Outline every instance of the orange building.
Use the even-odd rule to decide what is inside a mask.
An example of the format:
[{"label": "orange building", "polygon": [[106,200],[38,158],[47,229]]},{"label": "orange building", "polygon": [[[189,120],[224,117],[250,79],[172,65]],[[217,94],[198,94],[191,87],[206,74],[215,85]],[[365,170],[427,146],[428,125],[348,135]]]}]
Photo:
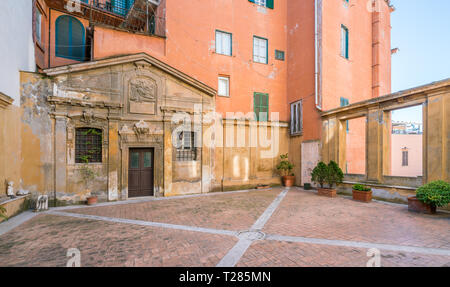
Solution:
[{"label": "orange building", "polygon": [[[216,110],[226,117],[228,112],[256,113],[257,120],[271,120],[270,113],[277,112],[281,121],[290,122],[291,137],[289,147],[290,156],[296,165],[297,185],[308,182],[310,171],[320,158],[319,148],[322,131],[320,112],[390,93],[391,89],[390,13],[394,10],[388,0],[218,0],[214,1],[202,0],[181,1],[171,0],[35,0],[34,22],[36,65],[40,70],[79,62],[94,61],[115,56],[139,53],[146,53],[179,70],[199,81],[218,90],[216,97]],[[365,121],[356,121],[348,126],[348,167],[341,167],[351,173],[364,173],[364,165],[360,163],[364,157],[364,144],[359,144],[365,136]]]}]

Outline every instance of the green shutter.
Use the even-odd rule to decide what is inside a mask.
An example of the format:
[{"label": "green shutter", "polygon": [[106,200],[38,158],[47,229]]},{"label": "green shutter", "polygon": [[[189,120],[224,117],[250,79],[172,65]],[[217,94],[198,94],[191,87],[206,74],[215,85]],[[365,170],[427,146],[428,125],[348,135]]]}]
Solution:
[{"label": "green shutter", "polygon": [[[257,121],[268,121],[269,103],[269,95],[267,94],[258,93],[254,93],[254,111],[256,118]],[[265,113],[265,117],[261,118],[260,117],[260,113]]]},{"label": "green shutter", "polygon": [[267,0],[266,3],[267,8],[274,9],[274,0]]},{"label": "green shutter", "polygon": [[249,0],[249,2],[255,3],[255,0]]}]

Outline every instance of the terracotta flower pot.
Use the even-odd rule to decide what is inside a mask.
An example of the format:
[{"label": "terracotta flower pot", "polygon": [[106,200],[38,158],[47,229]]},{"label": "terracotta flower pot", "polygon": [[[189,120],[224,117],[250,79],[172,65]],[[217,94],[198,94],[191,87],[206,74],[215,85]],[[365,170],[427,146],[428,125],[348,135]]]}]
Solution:
[{"label": "terracotta flower pot", "polygon": [[282,178],[283,186],[288,187],[292,187],[294,185],[295,181],[295,176],[283,176]]},{"label": "terracotta flower pot", "polygon": [[353,200],[369,203],[367,202],[371,202],[372,198],[372,191],[364,191],[352,190],[353,198]]},{"label": "terracotta flower pot", "polygon": [[436,206],[432,205],[426,204],[417,199],[417,197],[415,196],[408,198],[408,210],[412,212],[416,212],[430,214],[435,214],[436,212]]},{"label": "terracotta flower pot", "polygon": [[334,189],[328,189],[322,188],[318,188],[318,194],[319,196],[323,196],[333,198],[337,197],[337,191]]},{"label": "terracotta flower pot", "polygon": [[96,196],[90,196],[92,197],[88,197],[87,200],[87,204],[89,205],[93,205],[97,203],[98,201],[98,197]]}]

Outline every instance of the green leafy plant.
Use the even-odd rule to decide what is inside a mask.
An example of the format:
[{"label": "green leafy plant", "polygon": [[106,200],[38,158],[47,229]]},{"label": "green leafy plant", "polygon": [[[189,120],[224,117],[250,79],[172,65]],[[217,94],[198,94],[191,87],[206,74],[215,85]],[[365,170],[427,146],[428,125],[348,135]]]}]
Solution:
[{"label": "green leafy plant", "polygon": [[97,174],[89,165],[89,160],[90,156],[86,155],[87,156],[81,156],[80,159],[82,160],[83,164],[80,169],[80,174],[85,186],[85,189],[88,189],[89,183],[93,180],[94,180],[97,175]]},{"label": "green leafy plant", "polygon": [[277,166],[277,170],[279,170],[282,176],[287,176],[291,175],[291,176],[295,175],[292,173],[293,167],[294,169],[294,164],[291,163],[288,159],[288,154],[282,154],[284,155],[280,155],[281,161]]},{"label": "green leafy plant", "polygon": [[417,199],[426,204],[438,207],[442,207],[448,205],[450,202],[450,183],[440,180],[438,181],[434,181],[427,184],[417,189],[416,194]]},{"label": "green leafy plant", "polygon": [[363,185],[361,184],[357,184],[353,185],[353,190],[358,191],[362,191],[367,192],[371,191],[371,188]]},{"label": "green leafy plant", "polygon": [[2,206],[0,206],[0,218],[5,218],[3,219],[8,220],[8,216],[5,214],[7,213],[6,209]]},{"label": "green leafy plant", "polygon": [[319,184],[321,188],[323,188],[327,178],[328,172],[328,166],[323,162],[319,162],[315,168],[313,170],[311,174],[312,180],[314,183]]},{"label": "green leafy plant", "polygon": [[328,164],[328,171],[326,179],[326,181],[329,185],[330,188],[333,188],[333,186],[342,183],[344,176],[343,172],[336,162],[332,161]]}]

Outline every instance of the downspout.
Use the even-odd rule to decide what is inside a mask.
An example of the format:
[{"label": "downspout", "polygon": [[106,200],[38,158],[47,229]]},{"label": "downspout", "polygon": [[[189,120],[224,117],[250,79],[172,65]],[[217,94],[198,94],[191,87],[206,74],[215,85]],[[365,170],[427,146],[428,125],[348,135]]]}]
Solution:
[{"label": "downspout", "polygon": [[315,8],[314,6],[315,12],[315,105],[318,110],[322,110],[321,99],[319,92],[319,10],[318,3],[319,5],[319,0],[315,0]]}]

